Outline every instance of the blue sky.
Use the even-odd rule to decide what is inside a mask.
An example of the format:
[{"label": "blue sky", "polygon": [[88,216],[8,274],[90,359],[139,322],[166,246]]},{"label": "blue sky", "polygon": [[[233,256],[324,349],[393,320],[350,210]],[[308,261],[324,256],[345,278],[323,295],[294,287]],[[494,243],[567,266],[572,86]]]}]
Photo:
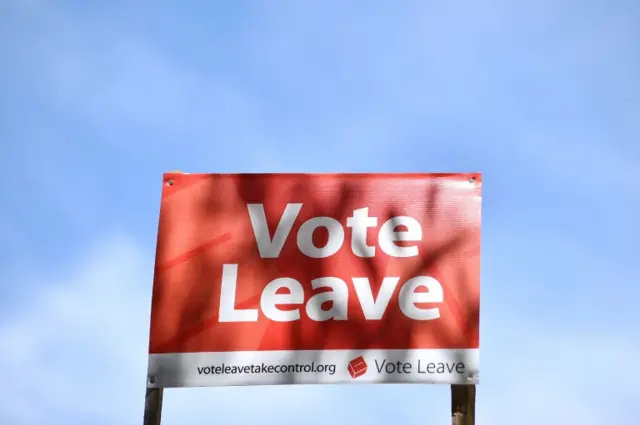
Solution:
[{"label": "blue sky", "polygon": [[[640,151],[640,3],[629,1],[356,1],[168,2],[5,0],[0,3],[0,164],[4,171],[0,192],[0,369],[1,424],[138,424],[142,417],[152,270],[162,172],[178,168],[189,172],[296,171],[480,171],[484,173],[481,347],[481,384],[478,391],[478,424],[511,424],[514,408],[523,413],[519,424],[601,424],[628,421],[640,394],[634,377],[640,352],[637,257]],[[256,423],[267,424],[448,423],[449,395],[447,386],[355,385],[170,390],[165,393],[163,424]]]}]

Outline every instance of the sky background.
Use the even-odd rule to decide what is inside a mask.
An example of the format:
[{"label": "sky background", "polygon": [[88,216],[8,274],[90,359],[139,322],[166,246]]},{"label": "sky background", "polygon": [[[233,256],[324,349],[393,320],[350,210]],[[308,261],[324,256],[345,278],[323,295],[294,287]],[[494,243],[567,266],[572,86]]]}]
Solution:
[{"label": "sky background", "polygon": [[[152,275],[162,172],[178,168],[187,172],[354,171],[483,171],[483,223],[481,345],[481,383],[478,389],[478,423],[537,425],[629,423],[640,395],[637,383],[640,333],[637,243],[640,233],[640,2],[634,1],[326,1],[94,1],[0,0],[0,210],[0,423],[11,425],[69,424],[126,425],[142,422]],[[330,386],[176,389],[166,390],[162,425],[227,423],[250,424],[449,424],[449,387],[423,385]]]}]

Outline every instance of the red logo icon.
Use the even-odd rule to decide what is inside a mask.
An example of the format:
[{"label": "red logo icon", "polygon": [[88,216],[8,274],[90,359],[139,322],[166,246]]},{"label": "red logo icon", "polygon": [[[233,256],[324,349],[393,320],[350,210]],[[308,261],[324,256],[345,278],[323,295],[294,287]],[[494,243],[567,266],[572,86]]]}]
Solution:
[{"label": "red logo icon", "polygon": [[363,356],[358,356],[360,357],[355,358],[348,363],[348,371],[352,378],[357,378],[363,375],[367,372],[368,366]]}]

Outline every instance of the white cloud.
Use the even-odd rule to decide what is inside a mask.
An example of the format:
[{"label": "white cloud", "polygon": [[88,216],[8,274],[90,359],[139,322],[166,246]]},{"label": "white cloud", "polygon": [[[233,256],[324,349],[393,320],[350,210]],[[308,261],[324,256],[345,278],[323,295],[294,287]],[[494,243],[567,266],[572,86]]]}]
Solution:
[{"label": "white cloud", "polygon": [[516,313],[504,314],[494,308],[487,316],[483,324],[484,337],[482,341],[481,378],[478,400],[478,412],[482,423],[509,424],[516,416],[518,423],[531,425],[543,423],[593,425],[622,422],[630,419],[632,412],[625,410],[640,394],[633,380],[640,351],[639,335],[632,325],[621,324],[603,329],[597,326],[568,324],[561,320],[535,322],[535,318]]},{"label": "white cloud", "polygon": [[[152,256],[129,237],[119,236],[102,242],[77,258],[64,273],[33,285],[38,290],[20,312],[6,317],[0,323],[0,368],[4,381],[0,394],[0,420],[10,424],[39,425],[52,421],[72,423],[89,419],[106,424],[136,424],[141,420],[146,366]],[[574,327],[552,328],[547,322],[538,324],[531,318],[515,316],[494,305],[485,305],[483,324],[482,382],[478,396],[479,424],[510,424],[513,417],[503,413],[505,409],[517,410],[522,425],[546,423],[594,425],[626,418],[628,414],[621,408],[637,394],[632,377],[639,350],[625,326],[609,330]],[[304,423],[388,423],[390,415],[405,423],[445,422],[448,412],[448,389],[442,386],[388,385],[384,386],[320,386],[233,388],[166,390],[163,424],[208,423],[212,420],[232,420],[236,423],[297,423],[304,417]]]},{"label": "white cloud", "polygon": [[[104,241],[74,261],[71,270],[41,282],[25,282],[38,290],[17,314],[10,315],[0,322],[0,370],[4,384],[0,392],[0,422],[24,425],[49,423],[51,416],[61,423],[82,422],[83,418],[94,418],[99,423],[135,424],[141,422],[146,376],[146,354],[147,350],[152,257],[128,237],[119,236]],[[329,387],[306,387],[166,390],[163,424],[209,423],[212,417],[225,416],[244,423],[278,423],[282,420],[295,422],[301,415],[309,415],[308,423],[323,423],[336,412],[324,410],[340,401],[341,392]]]},{"label": "white cloud", "polygon": [[[7,406],[22,406],[20,412],[41,412],[45,417],[52,413],[68,419],[91,414],[95,410],[104,415],[115,415],[114,407],[121,412],[130,411],[129,399],[132,394],[139,393],[131,383],[144,381],[144,370],[136,366],[144,363],[144,335],[147,331],[149,301],[144,302],[144,288],[149,286],[149,273],[145,271],[143,257],[137,247],[125,238],[115,238],[76,259],[68,272],[37,282],[15,279],[30,291],[30,299],[19,312],[5,319],[0,325],[0,339],[2,343],[2,374],[13,385],[4,387],[2,391]],[[109,403],[104,406],[90,405],[102,395]],[[9,415],[7,423],[21,423],[20,419]],[[120,378],[123,382],[120,388],[115,391],[113,386]],[[8,412],[0,407],[0,417],[7,416]],[[45,423],[40,421],[26,423]]]}]

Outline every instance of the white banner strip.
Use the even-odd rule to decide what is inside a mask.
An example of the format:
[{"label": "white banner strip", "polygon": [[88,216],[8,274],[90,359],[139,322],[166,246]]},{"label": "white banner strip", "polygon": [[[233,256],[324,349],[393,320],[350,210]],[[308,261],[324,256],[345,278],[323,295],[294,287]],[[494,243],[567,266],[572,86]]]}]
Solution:
[{"label": "white banner strip", "polygon": [[148,387],[185,387],[302,384],[374,383],[478,384],[479,353],[478,349],[430,349],[426,350],[339,350],[218,352],[167,354],[149,354]]}]

